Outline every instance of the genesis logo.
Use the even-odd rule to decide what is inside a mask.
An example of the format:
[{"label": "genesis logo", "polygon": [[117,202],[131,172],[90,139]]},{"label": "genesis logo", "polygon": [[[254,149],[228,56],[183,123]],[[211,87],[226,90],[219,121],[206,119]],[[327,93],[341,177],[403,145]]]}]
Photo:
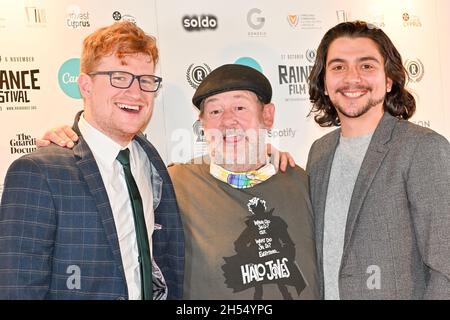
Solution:
[{"label": "genesis logo", "polygon": [[206,15],[196,16],[198,15],[188,16],[187,15],[182,18],[182,24],[185,30],[190,32],[193,31],[198,31],[213,30],[217,29],[218,25],[218,21],[216,17],[212,15]]},{"label": "genesis logo", "polygon": [[203,80],[211,71],[211,69],[207,64],[203,63],[204,64],[200,65],[191,64],[188,68],[186,72],[186,77],[188,82],[193,89],[197,89],[200,84]]},{"label": "genesis logo", "polygon": [[247,22],[250,27],[255,30],[259,30],[262,29],[265,23],[265,17],[261,16],[262,11],[258,8],[252,8],[247,14]]}]

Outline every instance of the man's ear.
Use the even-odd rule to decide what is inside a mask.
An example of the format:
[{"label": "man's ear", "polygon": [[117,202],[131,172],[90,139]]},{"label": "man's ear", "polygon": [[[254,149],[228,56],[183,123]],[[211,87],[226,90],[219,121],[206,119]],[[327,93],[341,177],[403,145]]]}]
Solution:
[{"label": "man's ear", "polygon": [[274,121],[275,107],[273,103],[269,103],[264,105],[262,113],[264,127],[268,129],[272,128]]},{"label": "man's ear", "polygon": [[387,93],[391,92],[393,84],[393,80],[388,77],[387,76],[386,83],[386,89]]},{"label": "man's ear", "polygon": [[77,80],[80,92],[83,98],[86,98],[90,96],[91,95],[92,85],[92,78],[88,75],[84,73],[82,73],[78,76],[78,80]]}]

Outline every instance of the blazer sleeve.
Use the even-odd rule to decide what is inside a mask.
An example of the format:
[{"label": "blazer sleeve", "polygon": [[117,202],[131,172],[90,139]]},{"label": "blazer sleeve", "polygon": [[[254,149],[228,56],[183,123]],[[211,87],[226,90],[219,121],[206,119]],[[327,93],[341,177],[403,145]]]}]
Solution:
[{"label": "blazer sleeve", "polygon": [[55,211],[47,179],[38,165],[29,157],[25,156],[13,162],[6,175],[3,194],[0,206],[0,299],[44,299],[48,291],[51,279],[51,268],[56,226]]},{"label": "blazer sleeve", "polygon": [[408,197],[412,218],[416,233],[416,237],[423,262],[429,269],[429,278],[425,292],[424,299],[450,299],[450,144],[445,138],[435,133],[430,133],[420,139],[414,153],[407,180]]}]

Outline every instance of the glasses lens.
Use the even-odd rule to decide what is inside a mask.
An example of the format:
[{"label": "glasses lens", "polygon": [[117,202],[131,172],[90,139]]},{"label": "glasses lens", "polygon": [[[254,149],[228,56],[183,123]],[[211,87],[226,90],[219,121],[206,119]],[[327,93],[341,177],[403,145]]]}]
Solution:
[{"label": "glasses lens", "polygon": [[155,91],[158,89],[160,82],[161,81],[157,78],[153,76],[147,75],[149,76],[141,76],[140,79],[140,83],[142,90],[149,91]]},{"label": "glasses lens", "polygon": [[125,88],[129,87],[130,84],[133,79],[133,77],[131,74],[123,72],[115,72],[111,73],[111,82],[113,86],[120,88]]}]

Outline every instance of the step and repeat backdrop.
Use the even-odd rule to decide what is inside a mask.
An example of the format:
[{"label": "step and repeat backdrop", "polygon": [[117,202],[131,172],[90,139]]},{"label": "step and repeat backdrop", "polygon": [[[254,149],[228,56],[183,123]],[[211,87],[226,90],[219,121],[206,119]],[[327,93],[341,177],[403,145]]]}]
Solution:
[{"label": "step and repeat backdrop", "polygon": [[0,0],[0,195],[7,169],[13,160],[36,149],[36,138],[41,137],[46,130],[62,124],[72,124],[75,113],[83,107],[76,82],[79,72],[79,57],[82,40],[97,28],[122,20],[132,21],[157,38],[161,57],[156,73],[163,78],[163,86],[156,99],[154,115],[145,132],[167,163],[185,161],[205,151],[202,128],[198,122],[198,114],[190,99],[198,85],[211,70],[225,63],[240,63],[252,66],[263,72],[270,80],[274,88],[273,101],[276,106],[276,119],[274,128],[267,133],[274,145],[281,149],[290,151],[301,166],[305,166],[309,148],[313,141],[330,130],[318,127],[308,114],[310,109],[307,79],[314,61],[317,47],[324,32],[339,22],[361,19],[380,27],[389,35],[401,53],[410,78],[409,87],[418,101],[417,113],[411,120],[422,126],[429,127],[450,139],[450,72],[449,1],[445,0],[351,0],[342,1],[324,0],[248,0],[244,1],[178,0],[78,0],[38,1]]}]

